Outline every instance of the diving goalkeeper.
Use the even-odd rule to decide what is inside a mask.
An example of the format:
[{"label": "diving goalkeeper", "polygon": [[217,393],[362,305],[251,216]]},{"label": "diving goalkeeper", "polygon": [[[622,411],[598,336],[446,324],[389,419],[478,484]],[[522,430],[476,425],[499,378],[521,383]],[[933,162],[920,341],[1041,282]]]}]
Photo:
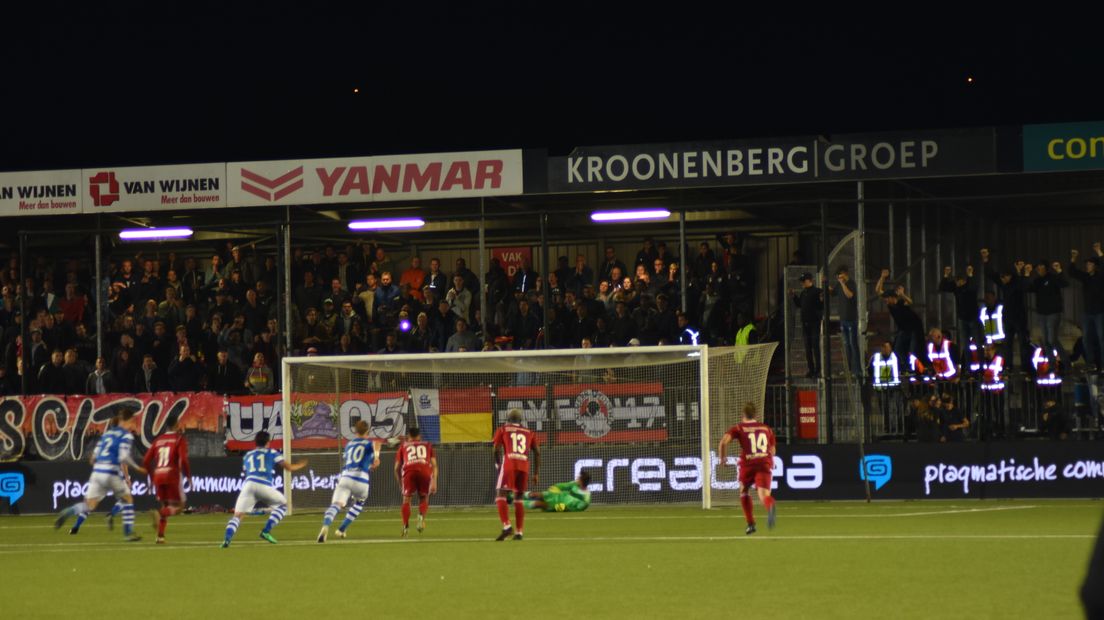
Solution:
[{"label": "diving goalkeeper", "polygon": [[524,501],[525,509],[537,508],[547,512],[579,512],[584,511],[589,507],[591,499],[591,493],[587,488],[591,478],[587,472],[581,472],[576,480],[553,485],[543,492],[534,491],[529,493]]}]

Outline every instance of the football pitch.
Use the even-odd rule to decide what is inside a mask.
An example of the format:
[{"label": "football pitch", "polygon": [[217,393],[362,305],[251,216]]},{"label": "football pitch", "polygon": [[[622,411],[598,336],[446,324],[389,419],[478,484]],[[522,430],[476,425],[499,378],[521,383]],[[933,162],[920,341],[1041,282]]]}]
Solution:
[{"label": "football pitch", "polygon": [[1104,509],[1103,502],[1086,500],[988,501],[778,503],[778,528],[768,531],[759,504],[760,532],[747,537],[738,507],[705,511],[690,506],[630,507],[595,506],[581,514],[526,514],[525,541],[493,542],[500,527],[494,509],[431,510],[425,532],[400,540],[399,512],[365,512],[350,529],[348,539],[316,544],[321,514],[293,514],[273,531],[280,544],[273,545],[257,538],[265,517],[246,516],[231,548],[219,549],[228,515],[183,515],[170,520],[167,545],[157,546],[148,520],[139,514],[140,543],[122,543],[120,530],[108,532],[102,511],[93,514],[77,537],[52,528],[51,517],[0,517],[0,606],[4,618],[128,616],[175,617],[315,617],[362,613],[372,617],[681,617],[1081,617],[1077,595]]}]

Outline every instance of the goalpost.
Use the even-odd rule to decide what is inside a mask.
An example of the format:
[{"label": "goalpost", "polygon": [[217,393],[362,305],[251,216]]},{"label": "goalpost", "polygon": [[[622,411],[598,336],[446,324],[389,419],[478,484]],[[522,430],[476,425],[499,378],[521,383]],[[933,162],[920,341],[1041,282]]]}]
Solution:
[{"label": "goalpost", "polygon": [[594,504],[700,503],[703,508],[738,503],[735,467],[717,467],[715,449],[722,434],[738,420],[744,404],[752,401],[763,412],[767,374],[776,343],[734,347],[680,346],[284,358],[282,370],[283,386],[279,428],[269,430],[275,440],[281,438],[285,459],[311,461],[303,471],[283,474],[285,495],[296,510],[321,510],[327,506],[341,466],[341,453],[358,420],[368,421],[371,437],[382,442],[381,468],[372,474],[368,508],[388,508],[402,503],[393,473],[394,445],[415,425],[435,445],[440,472],[434,505],[477,506],[493,503],[495,467],[490,439],[512,409],[521,410],[526,426],[537,433],[541,456],[540,479],[533,491],[588,473]]}]

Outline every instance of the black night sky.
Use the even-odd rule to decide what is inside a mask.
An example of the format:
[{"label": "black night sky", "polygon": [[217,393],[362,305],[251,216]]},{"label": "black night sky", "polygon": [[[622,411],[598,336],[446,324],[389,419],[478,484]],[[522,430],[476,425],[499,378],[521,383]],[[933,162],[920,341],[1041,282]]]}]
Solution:
[{"label": "black night sky", "polygon": [[763,21],[705,14],[608,19],[530,14],[508,17],[491,12],[440,14],[430,11],[360,16],[336,23],[331,16],[306,16],[294,21],[247,23],[245,15],[192,15],[186,12],[143,23],[112,15],[48,27],[48,44],[5,39],[0,133],[0,170],[469,150],[506,147],[545,148],[562,155],[572,146],[1086,120],[1104,118],[1100,105],[1102,54],[1098,39],[1040,21],[1000,24],[957,17],[948,22]]}]

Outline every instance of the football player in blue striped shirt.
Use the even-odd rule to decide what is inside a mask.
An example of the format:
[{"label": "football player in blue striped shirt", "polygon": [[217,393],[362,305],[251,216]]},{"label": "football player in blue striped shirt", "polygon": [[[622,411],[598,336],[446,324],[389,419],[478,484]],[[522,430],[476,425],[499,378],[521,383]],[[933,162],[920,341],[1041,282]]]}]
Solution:
[{"label": "football player in blue striped shirt", "polygon": [[272,536],[271,531],[285,516],[287,509],[287,501],[284,495],[274,487],[273,480],[277,465],[292,472],[302,469],[309,462],[290,463],[285,461],[281,452],[267,447],[270,437],[268,432],[260,431],[255,438],[256,448],[246,453],[243,459],[243,468],[246,478],[237,499],[233,516],[228,523],[222,548],[228,548],[240,524],[243,514],[250,512],[258,502],[274,507],[264,528],[260,534],[261,538],[274,544],[278,541]]},{"label": "football player in blue striped shirt", "polygon": [[129,486],[129,469],[146,476],[146,470],[136,463],[132,455],[134,437],[127,427],[138,409],[124,404],[118,408],[97,444],[90,460],[93,470],[84,500],[61,511],[54,524],[55,529],[60,528],[70,516],[76,516],[76,521],[68,533],[76,535],[89,514],[110,491],[114,495],[123,517],[123,534],[126,541],[135,542],[141,539],[133,530],[135,516],[133,499]]},{"label": "football player in blue striped shirt", "polygon": [[331,500],[331,506],[326,510],[321,531],[317,539],[320,544],[327,540],[330,526],[342,507],[346,506],[351,496],[353,502],[347,511],[346,516],[336,533],[339,538],[344,538],[346,530],[363,510],[369,491],[369,472],[377,469],[380,463],[378,446],[376,442],[368,438],[369,425],[367,421],[361,420],[355,426],[356,437],[347,444],[343,452],[343,468]]}]

